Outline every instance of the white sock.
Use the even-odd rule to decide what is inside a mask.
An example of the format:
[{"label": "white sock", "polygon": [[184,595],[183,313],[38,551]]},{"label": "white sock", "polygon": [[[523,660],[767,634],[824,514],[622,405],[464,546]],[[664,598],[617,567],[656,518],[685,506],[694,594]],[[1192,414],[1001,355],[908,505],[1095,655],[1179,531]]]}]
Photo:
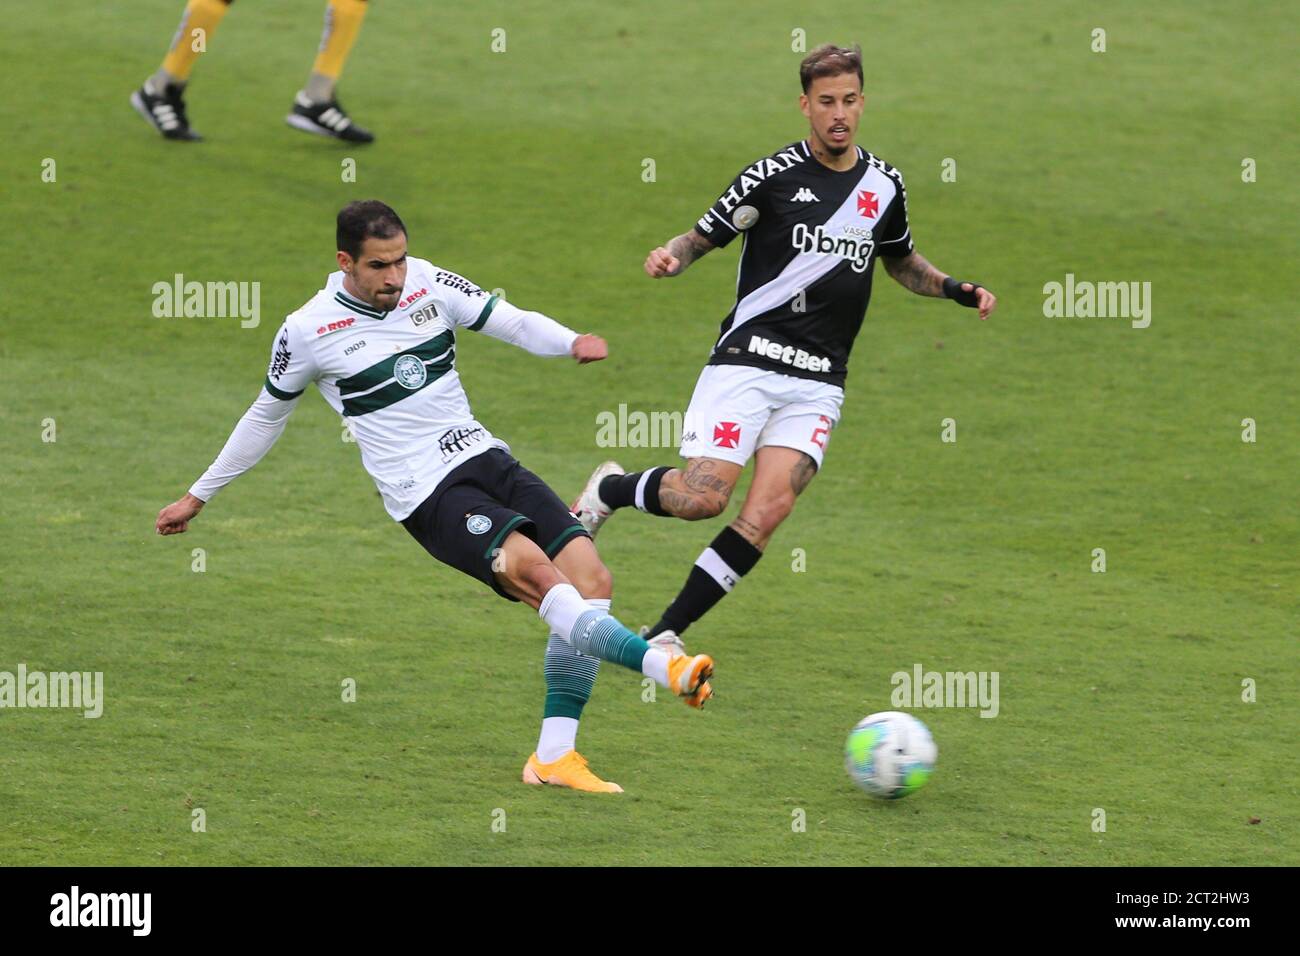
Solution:
[{"label": "white sock", "polygon": [[[543,763],[550,763],[558,759],[571,750],[576,750],[576,737],[579,725],[579,719],[564,717],[548,717],[543,719],[536,751],[539,761]],[[611,599],[588,599],[588,606],[608,611],[612,604]]]},{"label": "white sock", "polygon": [[642,668],[643,674],[652,678],[660,685],[666,688],[670,688],[668,665],[671,658],[668,652],[656,647],[651,647],[642,660]]},{"label": "white sock", "polygon": [[317,105],[323,104],[332,101],[334,94],[335,80],[323,74],[314,72],[310,74],[308,84],[304,87],[303,91],[307,98]]},{"label": "white sock", "polygon": [[148,79],[145,84],[147,91],[152,95],[162,95],[166,86],[174,85],[183,89],[186,84],[178,80],[164,69],[160,69]]},{"label": "white sock", "polygon": [[563,583],[552,587],[543,598],[538,609],[539,616],[549,625],[551,632],[572,643],[572,632],[579,617],[591,609],[588,604],[571,584]]},{"label": "white sock", "polygon": [[540,737],[536,748],[538,760],[543,763],[551,763],[576,748],[576,737],[579,723],[577,719],[566,717],[548,717],[543,719]]}]

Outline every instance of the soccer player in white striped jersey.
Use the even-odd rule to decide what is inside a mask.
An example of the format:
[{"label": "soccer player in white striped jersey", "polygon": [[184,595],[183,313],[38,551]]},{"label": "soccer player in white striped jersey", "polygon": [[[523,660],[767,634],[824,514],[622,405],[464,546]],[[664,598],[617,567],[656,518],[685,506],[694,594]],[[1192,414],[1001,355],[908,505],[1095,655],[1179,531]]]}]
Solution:
[{"label": "soccer player in white striped jersey", "polygon": [[523,781],[600,792],[621,792],[620,786],[596,777],[576,749],[578,722],[595,680],[598,659],[611,660],[654,679],[698,709],[710,698],[713,662],[706,654],[684,659],[649,645],[609,614],[613,583],[585,529],[549,487],[510,455],[508,446],[474,418],[454,364],[457,333],[478,330],[542,356],[573,356],[580,364],[605,359],[608,350],[600,337],[576,333],[540,313],[521,310],[456,274],[407,255],[407,229],[393,209],[377,201],[351,203],[340,212],[337,225],[338,271],[329,276],[323,289],[285,321],[277,333],[264,386],[214,462],[182,498],[161,510],[155,526],[159,534],[181,533],[219,489],[254,466],[275,443],[303,391],[313,381],[329,405],[347,421],[388,512],[435,558],[477,578],[504,598],[534,607],[550,628],[544,668],[547,690],[539,744],[524,766]]}]

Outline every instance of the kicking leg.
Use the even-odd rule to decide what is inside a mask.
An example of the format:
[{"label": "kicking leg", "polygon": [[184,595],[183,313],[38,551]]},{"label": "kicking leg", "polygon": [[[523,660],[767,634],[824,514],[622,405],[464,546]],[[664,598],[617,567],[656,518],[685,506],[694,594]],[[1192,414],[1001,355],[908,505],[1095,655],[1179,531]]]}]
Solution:
[{"label": "kicking leg", "polygon": [[651,677],[683,698],[690,706],[701,707],[713,693],[709,682],[714,662],[706,655],[691,657],[670,657],[667,652],[652,647],[605,611],[590,607],[573,585],[532,539],[513,530],[504,540],[496,566],[496,578],[506,593],[533,607],[553,630],[581,653],[612,661]]},{"label": "kicking leg", "polygon": [[[592,692],[598,673],[600,659],[579,652],[564,638],[553,632],[549,636],[544,659],[546,691],[542,724],[536,749],[525,764],[523,782],[539,785],[544,783],[592,792],[623,792],[616,783],[603,780],[588,768],[586,761],[576,750],[576,739],[583,710]],[[554,558],[554,564],[575,587],[591,608],[608,612],[611,605],[612,579],[588,538],[579,536],[570,540]]]},{"label": "kicking leg", "polygon": [[773,533],[792,511],[797,497],[816,474],[817,465],[809,455],[795,449],[781,446],[765,446],[757,450],[754,477],[738,517],[718,534],[697,559],[682,589],[649,634],[660,645],[671,643],[681,648],[680,635],[715,605],[756,565]]}]

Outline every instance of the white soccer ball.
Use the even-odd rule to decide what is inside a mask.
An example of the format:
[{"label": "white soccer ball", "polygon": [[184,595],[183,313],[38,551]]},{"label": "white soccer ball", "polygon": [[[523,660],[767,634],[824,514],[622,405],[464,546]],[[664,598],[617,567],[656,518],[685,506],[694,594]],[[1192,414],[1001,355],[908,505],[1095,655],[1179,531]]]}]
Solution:
[{"label": "white soccer ball", "polygon": [[927,727],[917,718],[903,712],[882,712],[867,716],[852,729],[845,744],[845,760],[846,770],[855,783],[869,794],[882,799],[897,799],[919,790],[929,779],[937,758],[937,748]]}]

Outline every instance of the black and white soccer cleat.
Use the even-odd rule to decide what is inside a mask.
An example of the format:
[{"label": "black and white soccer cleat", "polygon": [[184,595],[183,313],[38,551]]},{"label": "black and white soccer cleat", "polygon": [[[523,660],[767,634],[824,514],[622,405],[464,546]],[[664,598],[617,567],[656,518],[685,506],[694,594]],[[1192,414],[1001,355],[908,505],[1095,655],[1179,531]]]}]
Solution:
[{"label": "black and white soccer cleat", "polygon": [[286,122],[295,128],[314,134],[331,137],[348,142],[367,143],[374,141],[373,134],[352,122],[336,98],[326,103],[314,103],[300,91],[295,98],[293,110],[286,118]]},{"label": "black and white soccer cleat", "polygon": [[165,86],[160,94],[152,91],[148,81],[131,95],[130,102],[137,112],[167,139],[182,141],[197,141],[203,138],[189,126],[181,88],[173,85]]}]

